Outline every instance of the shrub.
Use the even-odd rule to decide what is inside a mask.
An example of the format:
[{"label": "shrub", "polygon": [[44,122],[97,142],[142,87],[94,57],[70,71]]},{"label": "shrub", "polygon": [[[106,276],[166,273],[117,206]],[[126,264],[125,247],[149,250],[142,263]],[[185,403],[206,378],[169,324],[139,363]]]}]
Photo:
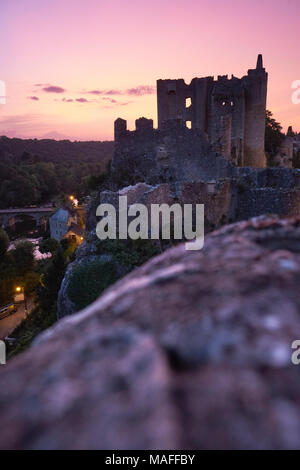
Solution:
[{"label": "shrub", "polygon": [[114,263],[101,261],[100,259],[95,259],[94,261],[77,265],[74,269],[71,275],[67,293],[70,299],[75,305],[77,311],[84,308],[95,300],[101,293],[104,289],[117,280],[117,275]]},{"label": "shrub", "polygon": [[122,265],[134,267],[140,266],[152,257],[158,254],[159,252],[158,246],[152,241],[139,239],[135,240],[127,239],[129,240],[110,240],[102,240],[98,242],[97,249],[98,254],[111,254],[118,263]]},{"label": "shrub", "polygon": [[56,307],[54,304],[51,309],[47,313],[42,310],[38,307],[35,308],[26,319],[24,319],[14,331],[11,336],[16,340],[13,344],[7,346],[8,354],[8,359],[15,355],[20,353],[29,347],[35,337],[39,334],[44,330],[50,327],[56,320]]},{"label": "shrub", "polygon": [[52,253],[52,254],[59,249],[59,243],[56,239],[50,238],[46,238],[48,239],[42,240],[40,241],[39,246],[39,251],[42,253]]},{"label": "shrub", "polygon": [[7,234],[1,227],[0,229],[0,260],[1,262],[6,253],[9,246],[9,239]]}]

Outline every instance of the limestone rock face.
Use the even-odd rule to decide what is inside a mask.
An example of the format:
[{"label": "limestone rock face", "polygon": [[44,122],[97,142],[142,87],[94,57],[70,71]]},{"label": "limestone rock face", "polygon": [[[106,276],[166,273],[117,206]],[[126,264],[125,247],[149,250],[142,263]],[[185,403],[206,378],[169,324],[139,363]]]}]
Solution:
[{"label": "limestone rock face", "polygon": [[300,420],[299,367],[291,362],[291,343],[300,337],[300,302],[299,289],[300,267],[300,218],[280,219],[276,217],[261,217],[222,228],[206,237],[204,249],[198,252],[185,251],[184,244],[167,251],[135,270],[112,286],[93,304],[81,312],[63,319],[39,337],[31,348],[1,369],[3,385],[0,390],[1,433],[0,447],[12,449],[76,449],[80,448],[103,449],[266,449],[300,448]]}]

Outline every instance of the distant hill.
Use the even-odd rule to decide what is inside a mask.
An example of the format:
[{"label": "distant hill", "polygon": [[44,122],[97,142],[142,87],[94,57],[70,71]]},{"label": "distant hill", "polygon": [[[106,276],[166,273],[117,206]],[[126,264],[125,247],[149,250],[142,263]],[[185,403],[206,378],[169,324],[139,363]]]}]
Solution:
[{"label": "distant hill", "polygon": [[31,139],[9,138],[3,135],[0,139],[0,162],[8,161],[11,163],[18,163],[27,159],[31,159],[36,162],[38,161],[59,162],[69,160],[92,162],[101,160],[104,164],[112,159],[113,149],[113,141],[77,141],[73,142],[69,140],[35,139]]}]

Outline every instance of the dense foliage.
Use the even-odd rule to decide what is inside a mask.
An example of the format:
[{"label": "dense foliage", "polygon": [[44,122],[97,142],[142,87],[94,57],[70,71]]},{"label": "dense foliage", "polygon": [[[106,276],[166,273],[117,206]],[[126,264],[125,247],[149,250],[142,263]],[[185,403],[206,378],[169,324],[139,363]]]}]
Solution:
[{"label": "dense foliage", "polygon": [[66,267],[66,263],[64,254],[62,248],[59,246],[57,250],[53,255],[51,259],[47,262],[41,271],[41,282],[38,289],[37,294],[37,300],[41,308],[46,314],[55,307],[56,308],[57,297],[60,286],[63,279]]},{"label": "dense foliage", "polygon": [[71,277],[68,289],[68,295],[70,299],[76,307],[76,311],[80,310],[94,301],[101,293],[105,289],[117,279],[116,269],[114,263],[110,262],[105,262],[99,259],[96,259],[88,263],[82,263],[75,267]]},{"label": "dense foliage", "polygon": [[0,260],[6,253],[9,246],[9,239],[7,234],[4,230],[0,228]]},{"label": "dense foliage", "polygon": [[77,311],[84,308],[95,300],[105,289],[119,278],[121,274],[117,269],[117,265],[123,266],[123,275],[138,266],[139,266],[160,252],[156,244],[147,240],[111,240],[99,241],[97,245],[97,253],[100,255],[111,255],[111,261],[103,261],[100,258],[88,263],[83,262],[74,268],[68,288],[68,295],[70,299],[75,305]]},{"label": "dense foliage", "polygon": [[34,247],[32,243],[24,241],[16,242],[14,247],[8,251],[9,242],[7,234],[1,229],[0,232],[0,306],[5,305],[13,301],[14,295],[17,286],[21,287],[26,296],[35,293],[36,308],[31,313],[18,327],[13,334],[15,341],[9,348],[9,353],[8,357],[25,349],[32,341],[35,336],[42,331],[47,328],[56,321],[57,298],[59,289],[66,269],[66,253],[69,248],[67,245],[64,252],[62,246],[54,240],[45,240],[40,244],[45,248],[49,249],[52,253],[52,257],[45,260],[37,261],[34,258]]},{"label": "dense foliage", "polygon": [[[24,286],[25,292],[29,293],[36,287],[37,277],[35,273],[36,264],[34,259],[33,250],[33,244],[26,242],[20,242],[16,244],[14,249],[7,251],[8,245],[7,241],[8,237],[2,229],[0,233],[0,248],[1,246],[0,262],[0,306],[4,305],[12,301],[16,286]],[[2,239],[6,240],[4,244],[1,241]]]},{"label": "dense foliage", "polygon": [[7,358],[9,359],[13,356],[23,351],[29,347],[35,337],[43,331],[51,326],[56,320],[56,308],[55,306],[46,314],[38,305],[31,313],[14,331],[12,335],[15,340],[14,343],[7,346],[8,355]]},{"label": "dense foliage", "polygon": [[277,153],[285,137],[284,133],[282,131],[282,126],[275,120],[271,111],[267,110],[266,113],[266,119],[265,142],[265,151],[267,154],[270,164],[272,163],[272,159]]},{"label": "dense foliage", "polygon": [[108,254],[113,255],[113,257],[119,264],[133,268],[141,265],[152,257],[156,255],[160,252],[158,247],[156,243],[152,241],[139,239],[137,240],[127,239],[129,240],[99,240],[97,246],[97,250],[98,254]]},{"label": "dense foliage", "polygon": [[75,142],[65,141],[9,139],[3,136],[0,140],[0,208],[19,207],[42,204],[46,202],[56,200],[59,195],[74,193],[79,197],[88,193],[90,183],[89,179],[93,174],[94,182],[101,179],[101,175],[105,173],[112,155],[112,142]]},{"label": "dense foliage", "polygon": [[44,330],[50,327],[56,321],[57,301],[57,296],[66,268],[66,264],[64,254],[60,246],[58,246],[52,257],[45,262],[37,263],[36,271],[27,274],[27,283],[31,281],[36,293],[36,307],[26,319],[14,330],[13,335],[15,342],[8,346],[8,358],[16,354],[21,352],[28,347],[36,336]]},{"label": "dense foliage", "polygon": [[54,253],[58,250],[59,246],[59,242],[55,239],[51,238],[47,238],[45,239],[40,241],[39,246],[39,251],[42,253],[49,253],[49,252],[53,254]]}]

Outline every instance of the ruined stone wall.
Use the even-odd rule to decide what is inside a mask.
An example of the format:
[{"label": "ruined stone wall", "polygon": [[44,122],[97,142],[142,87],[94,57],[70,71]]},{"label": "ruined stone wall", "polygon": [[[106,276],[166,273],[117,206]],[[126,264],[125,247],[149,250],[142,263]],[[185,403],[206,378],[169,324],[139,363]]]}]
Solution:
[{"label": "ruined stone wall", "polygon": [[[183,79],[169,80],[157,80],[157,98],[158,120],[158,128],[161,129],[167,121],[174,120],[182,120],[185,126],[186,121],[191,121],[191,125],[193,129],[198,129],[204,132],[208,133],[208,119],[210,106],[209,97],[212,91],[214,85],[214,81],[213,77],[206,77],[202,78],[194,78],[188,86]],[[190,103],[186,102],[189,98]]]},{"label": "ruined stone wall", "polygon": [[283,216],[300,215],[300,170],[292,170],[284,168],[271,168],[261,169],[230,167],[226,166],[229,177],[203,180],[199,179],[170,181],[159,184],[149,185],[140,183],[123,189],[118,192],[110,191],[102,192],[99,198],[100,202],[109,202],[117,207],[119,195],[128,195],[128,204],[139,203],[145,204],[150,209],[150,204],[159,204],[166,203],[170,205],[174,203],[185,204],[205,204],[205,217],[209,231],[226,223],[242,220],[265,214],[275,214]]},{"label": "ruined stone wall", "polygon": [[237,180],[241,183],[253,189],[260,188],[268,187],[272,187],[279,191],[282,189],[289,189],[291,190],[300,187],[300,169],[277,168],[271,167],[264,169],[256,169],[248,167],[243,168],[234,168],[233,178]]},{"label": "ruined stone wall", "polygon": [[268,75],[262,65],[262,58],[259,56],[256,69],[248,71],[248,75],[242,79],[245,85],[246,95],[245,129],[244,142],[244,166],[252,166],[258,168],[266,166],[266,161],[264,149],[265,137],[265,123],[266,109],[267,87]]},{"label": "ruined stone wall", "polygon": [[[235,190],[235,186],[228,178],[227,180],[206,182],[201,181],[193,182],[183,182],[177,184],[175,193],[172,185],[165,183],[152,186],[141,183],[124,188],[118,191],[104,191],[100,193],[100,202],[111,204],[115,207],[117,216],[119,212],[119,196],[126,196],[128,206],[135,203],[147,206],[149,217],[148,224],[149,230],[151,226],[150,216],[152,204],[167,204],[171,206],[174,204],[180,204],[184,210],[184,204],[205,204],[205,217],[206,225],[205,229],[209,231],[235,219],[236,209]],[[127,217],[128,224],[132,218]]]},{"label": "ruined stone wall", "polygon": [[179,181],[188,181],[201,180],[206,181],[212,179],[225,178],[231,175],[233,171],[233,165],[223,157],[215,152],[210,146],[208,141],[204,134],[198,129],[187,129],[181,122],[173,121],[166,122],[161,130],[153,129],[152,121],[144,119],[136,121],[136,130],[128,131],[126,127],[126,121],[117,120],[115,126],[115,150],[112,165],[113,174],[118,178],[120,188],[127,185],[142,182],[153,184],[168,182],[175,184]]},{"label": "ruined stone wall", "polygon": [[236,215],[236,220],[245,220],[255,216],[270,214],[274,214],[282,216],[299,215],[300,213],[300,188],[280,190],[268,187],[270,188],[247,189],[240,192],[238,198],[238,203]]},{"label": "ruined stone wall", "polygon": [[[211,104],[209,120],[209,140],[214,147],[221,145],[221,152],[227,159],[231,159],[236,164],[243,164],[244,156],[244,141],[245,105],[245,91],[241,81],[233,76],[229,81],[228,76],[219,76],[213,87],[211,98]],[[226,147],[224,150],[224,144]]]},{"label": "ruined stone wall", "polygon": [[[227,75],[218,77],[216,81],[212,77],[194,78],[188,86],[183,79],[173,80],[157,80],[158,129],[162,129],[167,121],[180,120],[184,126],[190,123],[192,129],[197,129],[208,137],[210,144],[223,151],[222,155],[241,166],[266,167],[264,147],[266,100],[268,75],[263,67],[262,56],[259,55],[255,69],[248,70],[248,74],[240,79],[233,76],[229,79]],[[228,135],[230,135],[230,149],[228,149]]]}]

